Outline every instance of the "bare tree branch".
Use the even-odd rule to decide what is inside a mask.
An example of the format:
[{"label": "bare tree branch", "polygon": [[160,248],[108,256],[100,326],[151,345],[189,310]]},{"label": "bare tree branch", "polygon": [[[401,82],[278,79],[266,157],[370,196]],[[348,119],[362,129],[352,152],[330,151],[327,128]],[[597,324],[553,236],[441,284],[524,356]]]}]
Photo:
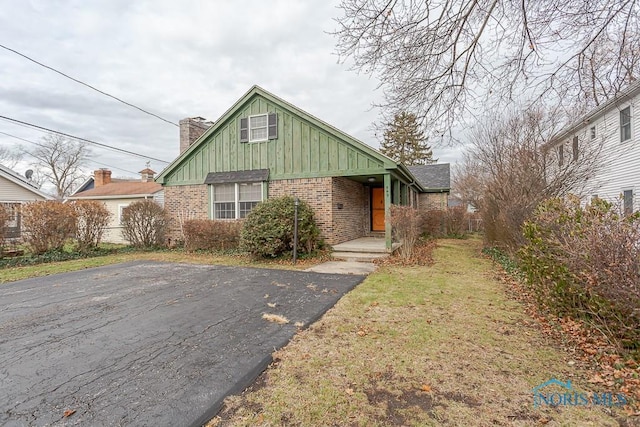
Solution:
[{"label": "bare tree branch", "polygon": [[88,161],[89,151],[86,144],[82,142],[72,140],[57,134],[50,134],[42,138],[41,143],[29,150],[22,148],[22,151],[35,159],[34,166],[41,177],[55,186],[57,196],[62,199],[70,194],[76,185],[80,183],[83,177],[81,167]]},{"label": "bare tree branch", "polygon": [[377,75],[380,79],[385,99],[380,106],[394,112],[404,110],[421,112],[420,119],[435,129],[447,129],[460,120],[461,113],[477,114],[476,108],[480,106],[489,108],[517,99],[524,94],[535,102],[548,99],[568,109],[577,102],[588,109],[610,98],[618,89],[637,77],[640,40],[640,0],[623,0],[616,2],[605,0],[437,0],[429,1],[407,0],[343,0],[339,7],[343,13],[336,21],[337,52],[342,59],[353,58],[355,70]]}]

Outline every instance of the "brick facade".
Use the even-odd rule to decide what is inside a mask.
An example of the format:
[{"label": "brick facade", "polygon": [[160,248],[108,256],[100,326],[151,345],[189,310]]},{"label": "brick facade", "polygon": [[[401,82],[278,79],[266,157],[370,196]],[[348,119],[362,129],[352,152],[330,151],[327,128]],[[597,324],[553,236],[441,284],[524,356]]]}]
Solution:
[{"label": "brick facade", "polygon": [[[278,197],[286,195],[298,197],[308,203],[314,211],[316,221],[322,236],[328,244],[335,244],[367,235],[370,228],[369,195],[369,188],[347,178],[339,177],[319,177],[269,181],[268,186],[269,197]],[[169,237],[173,243],[183,239],[180,226],[181,220],[192,219],[209,219],[209,208],[208,185],[173,186],[165,187],[165,208],[169,215]]]},{"label": "brick facade", "polygon": [[175,186],[165,186],[165,195],[164,206],[169,218],[169,229],[168,236],[172,242],[178,242],[183,240],[181,228],[181,222],[190,219],[209,219],[209,206],[208,189],[206,185],[201,184],[199,185]]},{"label": "brick facade", "polygon": [[362,184],[344,177],[334,177],[332,180],[332,229],[333,233],[330,244],[335,244],[365,236],[369,233],[370,229],[369,187],[366,187]]},{"label": "brick facade", "polygon": [[418,208],[421,210],[439,209],[443,210],[447,209],[448,205],[448,199],[449,193],[444,192],[442,193],[423,193],[419,194]]},{"label": "brick facade", "polygon": [[335,244],[361,237],[366,235],[370,227],[369,216],[369,197],[368,188],[357,182],[343,177],[318,177],[301,179],[279,180],[269,182],[269,197],[276,197],[287,195],[298,197],[308,203],[314,211],[317,224],[321,231],[322,236],[328,244]]}]

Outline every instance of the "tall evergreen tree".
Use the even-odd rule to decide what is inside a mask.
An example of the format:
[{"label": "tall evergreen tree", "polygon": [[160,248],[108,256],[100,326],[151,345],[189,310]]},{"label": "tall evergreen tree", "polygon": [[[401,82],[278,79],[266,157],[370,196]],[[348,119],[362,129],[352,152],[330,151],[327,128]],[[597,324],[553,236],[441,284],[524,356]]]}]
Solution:
[{"label": "tall evergreen tree", "polygon": [[420,128],[415,114],[406,112],[395,113],[393,122],[387,124],[380,150],[382,153],[395,160],[406,165],[417,165],[434,163],[438,160],[433,158],[433,154],[431,148],[427,143],[427,139]]}]

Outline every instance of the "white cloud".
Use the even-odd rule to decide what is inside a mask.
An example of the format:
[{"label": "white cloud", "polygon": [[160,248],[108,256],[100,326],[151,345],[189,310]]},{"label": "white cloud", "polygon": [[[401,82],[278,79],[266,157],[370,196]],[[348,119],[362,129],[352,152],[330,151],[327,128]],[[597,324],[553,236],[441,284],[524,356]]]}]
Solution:
[{"label": "white cloud", "polygon": [[[381,95],[374,79],[347,70],[347,66],[338,63],[334,51],[335,39],[329,33],[336,26],[332,20],[339,13],[334,2],[301,2],[292,0],[227,2],[187,1],[32,1],[26,2],[5,2],[0,20],[0,43],[127,101],[175,122],[184,117],[198,115],[215,120],[253,85],[257,84],[338,128],[375,147],[379,145],[371,130],[371,124],[378,116],[371,106]],[[177,128],[97,93],[5,50],[0,48],[0,110],[4,115],[155,157],[171,160],[178,154],[178,132]],[[89,165],[91,169],[108,165],[134,171],[144,168],[143,159],[94,148],[93,159],[102,163]],[[0,121],[0,131],[33,140],[39,139],[43,133]],[[12,146],[21,142],[0,134],[0,146]],[[152,162],[152,166],[159,171],[164,165]],[[447,151],[442,160],[456,156]]]}]

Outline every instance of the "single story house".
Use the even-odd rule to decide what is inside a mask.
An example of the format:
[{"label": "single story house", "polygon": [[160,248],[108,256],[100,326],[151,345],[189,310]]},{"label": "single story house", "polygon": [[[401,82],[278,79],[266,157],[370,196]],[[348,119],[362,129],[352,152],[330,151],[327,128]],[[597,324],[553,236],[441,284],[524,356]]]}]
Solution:
[{"label": "single story house", "polygon": [[421,184],[426,191],[418,195],[418,207],[421,209],[437,209],[444,210],[448,208],[451,187],[450,172],[450,163],[443,163],[441,164],[433,164],[408,166],[409,170]]},{"label": "single story house", "polygon": [[394,161],[373,148],[258,86],[254,86],[213,123],[204,122],[202,118],[186,119],[180,122],[181,153],[155,180],[165,188],[165,208],[169,214],[171,238],[180,240],[180,221],[190,218],[224,220],[243,219],[256,204],[270,197],[289,195],[305,200],[314,210],[317,223],[326,242],[332,245],[370,235],[385,236],[387,249],[391,249],[391,228],[388,220],[391,203],[418,206],[419,195],[428,191],[407,167]]},{"label": "single story house", "polygon": [[86,181],[78,191],[69,196],[67,200],[96,200],[102,202],[112,215],[109,223],[102,241],[112,243],[127,243],[122,234],[121,218],[123,209],[133,202],[149,199],[156,201],[160,205],[164,205],[164,192],[162,186],[154,181],[155,172],[147,167],[140,172],[142,179],[135,180],[111,179],[112,172],[107,169],[96,170],[92,179]]},{"label": "single story house", "polygon": [[562,130],[544,148],[555,150],[553,158],[558,168],[567,167],[572,162],[581,160],[584,153],[599,152],[598,159],[600,166],[584,185],[586,189],[585,202],[596,197],[616,203],[622,198],[622,207],[626,215],[640,210],[640,199],[637,194],[640,189],[640,115],[634,108],[640,104],[640,81],[636,81],[607,101],[592,110]]},{"label": "single story house", "polygon": [[43,192],[27,178],[22,176],[8,168],[0,164],[0,205],[9,213],[9,218],[5,226],[4,237],[11,239],[17,239],[21,237],[21,205],[25,203],[36,201],[51,200],[55,198]]}]

